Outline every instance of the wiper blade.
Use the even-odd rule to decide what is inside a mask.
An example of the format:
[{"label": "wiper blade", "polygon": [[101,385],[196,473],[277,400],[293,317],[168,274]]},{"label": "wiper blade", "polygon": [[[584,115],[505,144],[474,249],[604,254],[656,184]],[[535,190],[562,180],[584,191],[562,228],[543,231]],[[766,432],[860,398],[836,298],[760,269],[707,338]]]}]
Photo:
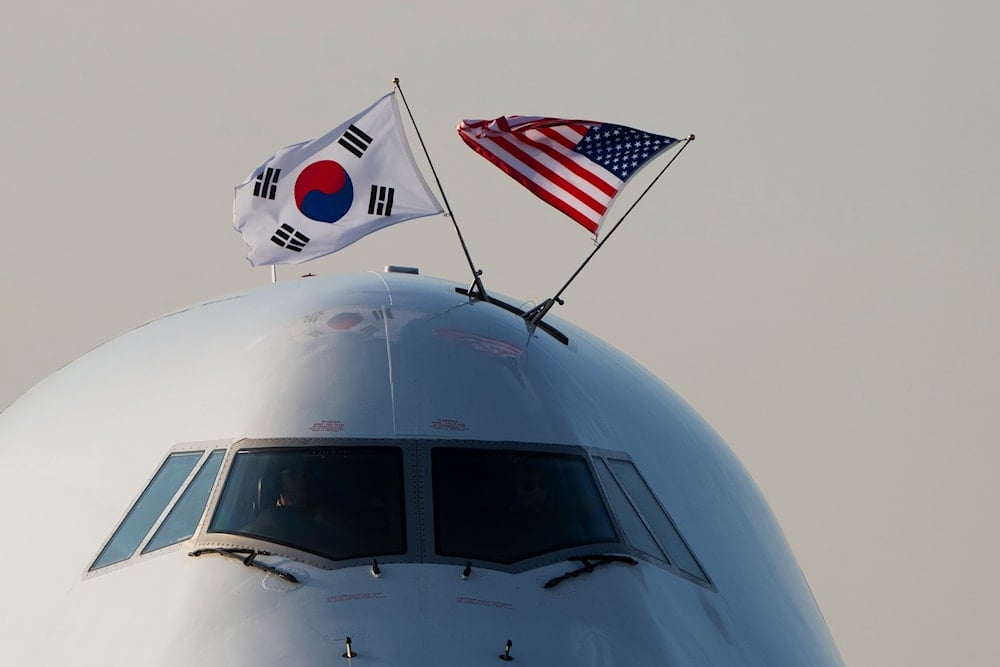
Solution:
[{"label": "wiper blade", "polygon": [[221,547],[200,549],[190,552],[188,556],[195,557],[207,554],[216,554],[238,560],[245,566],[257,568],[280,577],[291,583],[299,583],[299,581],[293,574],[270,565],[256,561],[257,556],[263,556],[274,555],[267,551],[247,548],[229,548]]},{"label": "wiper blade", "polygon": [[599,566],[617,562],[635,566],[639,561],[627,556],[607,554],[595,554],[590,555],[569,557],[567,560],[572,561],[577,561],[582,563],[582,567],[551,579],[545,583],[544,588],[551,588],[569,579],[577,577],[583,574],[591,573]]}]

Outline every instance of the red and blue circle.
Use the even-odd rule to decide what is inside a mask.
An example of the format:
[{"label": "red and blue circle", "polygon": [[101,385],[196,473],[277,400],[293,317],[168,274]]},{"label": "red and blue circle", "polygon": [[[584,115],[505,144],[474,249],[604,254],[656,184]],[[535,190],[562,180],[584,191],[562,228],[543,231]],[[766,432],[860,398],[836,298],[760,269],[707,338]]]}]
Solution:
[{"label": "red and blue circle", "polygon": [[307,217],[320,222],[333,223],[341,219],[350,209],[353,202],[353,185],[349,175],[339,163],[329,160],[314,162],[306,167],[298,176],[295,183],[294,192],[296,204],[300,212]]}]

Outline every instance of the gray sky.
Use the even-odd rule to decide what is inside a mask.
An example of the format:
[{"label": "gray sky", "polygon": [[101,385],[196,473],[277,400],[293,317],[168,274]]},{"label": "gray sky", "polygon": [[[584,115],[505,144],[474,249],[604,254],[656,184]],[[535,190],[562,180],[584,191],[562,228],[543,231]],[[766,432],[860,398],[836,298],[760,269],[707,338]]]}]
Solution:
[{"label": "gray sky", "polygon": [[[993,638],[1000,582],[994,562],[1000,390],[1000,252],[997,120],[1000,116],[1000,4],[880,1],[819,3],[534,2],[483,3],[171,2],[155,7],[116,0],[90,3],[17,3],[0,26],[0,82],[3,92],[0,176],[6,256],[0,268],[3,335],[0,350],[0,408],[60,366],[139,322],[188,304],[269,282],[268,269],[251,269],[231,221],[232,187],[278,147],[317,136],[367,106],[399,77],[488,289],[538,301],[555,291],[593,246],[585,231],[533,197],[463,145],[453,130],[459,119],[519,113],[591,118],[676,136],[699,136],[571,288],[558,313],[602,336],[649,367],[689,401],[726,438],[757,480],[782,523],[846,661],[855,665],[997,664],[1000,648]],[[278,271],[281,278],[379,269],[387,263],[418,265],[426,273],[466,282],[469,273],[449,221],[436,217],[402,223],[323,260]],[[612,212],[622,212],[657,170],[638,175]]]}]

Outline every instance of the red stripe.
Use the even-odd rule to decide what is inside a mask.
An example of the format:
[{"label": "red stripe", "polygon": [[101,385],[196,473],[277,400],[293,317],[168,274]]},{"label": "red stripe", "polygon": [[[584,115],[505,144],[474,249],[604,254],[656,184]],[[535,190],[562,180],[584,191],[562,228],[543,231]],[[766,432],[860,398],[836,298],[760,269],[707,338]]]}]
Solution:
[{"label": "red stripe", "polygon": [[[574,149],[578,143],[573,141],[554,129],[554,126],[550,126],[535,128],[538,132],[551,139],[559,143],[569,150]],[[582,136],[585,135],[589,128],[584,125],[564,125],[566,127]]]},{"label": "red stripe", "polygon": [[535,183],[528,180],[517,179],[530,191],[540,198],[565,214],[592,233],[597,234],[598,223],[593,220],[570,205],[567,201],[557,197],[550,192],[543,189]]},{"label": "red stripe", "polygon": [[528,178],[511,167],[508,163],[471,137],[460,131],[460,136],[469,147],[496,166],[505,173],[544,201],[573,219],[592,233],[597,233],[597,223],[582,214],[563,200],[542,189]]},{"label": "red stripe", "polygon": [[[548,144],[522,136],[518,136],[520,140],[551,157],[567,169],[588,182],[609,197],[613,197],[617,191],[615,187],[593,172],[588,170],[577,162],[569,155]],[[545,132],[546,137],[550,135]]]},{"label": "red stripe", "polygon": [[506,138],[507,137],[487,137],[487,139],[505,148],[508,152],[519,158],[520,161],[560,189],[566,192],[599,215],[603,215],[606,209],[606,205],[602,204],[556,173]]}]

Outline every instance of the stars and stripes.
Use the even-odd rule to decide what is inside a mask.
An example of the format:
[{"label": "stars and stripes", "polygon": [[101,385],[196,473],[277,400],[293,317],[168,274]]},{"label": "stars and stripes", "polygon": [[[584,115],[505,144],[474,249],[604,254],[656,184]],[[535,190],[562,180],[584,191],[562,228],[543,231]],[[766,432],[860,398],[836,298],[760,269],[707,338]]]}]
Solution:
[{"label": "stars and stripes", "polygon": [[476,351],[494,357],[518,359],[521,355],[521,349],[514,345],[503,340],[453,328],[438,328],[433,330],[433,334],[436,339],[468,347]]},{"label": "stars and stripes", "polygon": [[611,204],[629,178],[653,158],[679,141],[674,138],[650,133],[624,126],[591,121],[522,116],[511,116],[487,120],[463,120],[458,127],[459,135],[470,147],[543,200],[564,213],[596,235]]}]

